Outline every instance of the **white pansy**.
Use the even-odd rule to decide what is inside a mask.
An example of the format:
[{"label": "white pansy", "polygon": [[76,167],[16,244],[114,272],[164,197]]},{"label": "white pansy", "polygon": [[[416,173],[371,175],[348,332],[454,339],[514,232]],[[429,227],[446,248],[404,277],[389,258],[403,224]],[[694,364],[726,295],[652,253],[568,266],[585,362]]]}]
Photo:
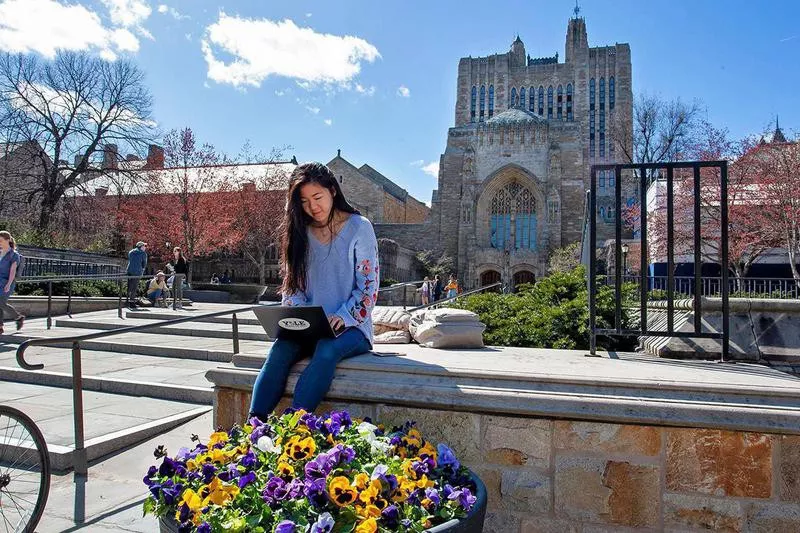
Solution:
[{"label": "white pansy", "polygon": [[256,447],[260,450],[266,453],[270,453],[281,454],[281,447],[275,444],[271,438],[265,435],[265,436],[260,437],[256,443]]}]

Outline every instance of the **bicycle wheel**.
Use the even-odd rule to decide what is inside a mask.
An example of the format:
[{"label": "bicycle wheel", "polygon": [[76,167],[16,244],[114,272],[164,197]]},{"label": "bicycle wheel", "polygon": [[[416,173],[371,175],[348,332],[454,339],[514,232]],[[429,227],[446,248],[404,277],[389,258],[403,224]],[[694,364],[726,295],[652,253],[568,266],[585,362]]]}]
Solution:
[{"label": "bicycle wheel", "polygon": [[50,463],[46,444],[40,430],[28,416],[14,408],[0,405],[0,532],[33,533],[43,513],[48,495],[50,482]]}]

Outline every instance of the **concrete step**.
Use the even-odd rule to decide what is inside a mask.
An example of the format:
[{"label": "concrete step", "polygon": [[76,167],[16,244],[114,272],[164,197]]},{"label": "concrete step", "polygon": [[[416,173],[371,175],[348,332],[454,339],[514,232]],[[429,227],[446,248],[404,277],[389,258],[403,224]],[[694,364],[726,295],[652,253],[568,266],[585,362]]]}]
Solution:
[{"label": "concrete step", "polygon": [[[175,311],[161,311],[154,309],[151,310],[126,311],[125,316],[129,319],[167,320],[191,315],[185,312]],[[240,326],[245,325],[259,326],[260,322],[251,311],[246,311],[242,313],[237,313],[238,322]],[[191,322],[193,324],[202,323],[225,324],[231,325],[232,319],[230,315],[227,316],[206,318]]]},{"label": "concrete step", "polygon": [[[142,333],[229,339],[233,338],[231,323],[190,322],[180,324],[161,326],[154,326]],[[97,319],[61,318],[55,321],[56,327],[60,328],[64,327],[97,330],[112,330],[124,327],[154,324],[155,320],[147,319],[129,318],[125,320],[113,319],[102,321]],[[270,340],[260,325],[243,325],[239,323],[239,340],[247,340],[266,341]]]},{"label": "concrete step", "polygon": [[[138,396],[85,391],[83,395],[84,414],[85,447],[90,462],[125,449],[135,444],[165,432],[211,410],[211,406],[201,406],[191,403],[169,401]],[[0,403],[17,408],[29,415],[41,430],[47,443],[52,467],[55,471],[69,470],[73,466],[74,432],[72,405],[72,393],[70,389],[22,383],[4,383],[0,390]],[[25,448],[25,443],[19,443],[20,451]]]}]

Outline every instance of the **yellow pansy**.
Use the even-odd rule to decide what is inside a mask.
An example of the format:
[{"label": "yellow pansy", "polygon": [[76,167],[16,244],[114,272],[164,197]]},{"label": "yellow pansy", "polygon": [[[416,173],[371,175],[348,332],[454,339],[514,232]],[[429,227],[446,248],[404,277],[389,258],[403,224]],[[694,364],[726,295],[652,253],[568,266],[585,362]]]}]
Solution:
[{"label": "yellow pansy", "polygon": [[430,442],[426,442],[424,446],[419,450],[419,455],[425,454],[432,458],[433,458],[435,465],[438,459],[438,454],[436,449],[432,446]]},{"label": "yellow pansy", "polygon": [[356,500],[357,495],[357,491],[350,483],[347,477],[341,476],[337,476],[330,481],[328,490],[331,498],[334,503],[339,506],[343,506],[348,505]]},{"label": "yellow pansy", "polygon": [[380,493],[381,486],[380,485],[380,481],[376,480],[372,483],[368,487],[359,494],[359,500],[366,504],[372,504],[376,500]]},{"label": "yellow pansy", "polygon": [[364,490],[367,486],[370,478],[367,474],[363,473],[358,473],[355,477],[353,484],[356,488],[360,490]]},{"label": "yellow pansy", "polygon": [[415,484],[417,488],[426,488],[434,486],[434,482],[428,479],[426,475],[422,475],[420,479]]},{"label": "yellow pansy", "polygon": [[208,447],[210,448],[215,445],[219,443],[224,443],[228,441],[228,434],[225,432],[216,432],[211,434],[209,438]]},{"label": "yellow pansy", "polygon": [[316,445],[312,436],[307,437],[302,439],[298,436],[293,436],[287,443],[286,447],[287,453],[293,460],[301,460],[306,459],[312,456],[316,450]]},{"label": "yellow pansy", "polygon": [[417,473],[413,470],[411,458],[406,460],[404,460],[401,466],[403,473],[409,478],[415,480],[417,479]]},{"label": "yellow pansy", "polygon": [[355,533],[374,533],[378,530],[377,522],[376,518],[369,518],[358,525],[355,530]]},{"label": "yellow pansy", "polygon": [[379,518],[381,515],[381,510],[377,506],[373,505],[368,505],[364,506],[356,506],[356,512],[358,516],[365,518]]},{"label": "yellow pansy", "polygon": [[285,462],[280,462],[277,467],[279,477],[286,479],[292,479],[295,474],[295,470],[292,466]]},{"label": "yellow pansy", "polygon": [[186,504],[192,512],[196,512],[200,510],[203,506],[203,500],[193,489],[187,489],[183,492],[181,500],[178,505],[179,507]]}]

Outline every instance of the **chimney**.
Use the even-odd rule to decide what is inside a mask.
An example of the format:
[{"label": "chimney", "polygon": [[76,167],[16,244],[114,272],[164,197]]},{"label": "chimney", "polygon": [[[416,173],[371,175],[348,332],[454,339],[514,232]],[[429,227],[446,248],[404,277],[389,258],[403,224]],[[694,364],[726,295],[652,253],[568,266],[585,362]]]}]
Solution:
[{"label": "chimney", "polygon": [[105,144],[103,151],[103,161],[102,168],[105,170],[111,169],[115,170],[118,169],[118,162],[119,158],[117,145],[113,144]]},{"label": "chimney", "polygon": [[148,150],[147,163],[145,168],[150,169],[164,169],[164,151],[162,147],[157,145],[151,144]]},{"label": "chimney", "polygon": [[95,196],[97,197],[101,197],[105,196],[108,192],[108,188],[106,187],[99,187],[95,189]]},{"label": "chimney", "polygon": [[341,149],[337,149],[337,157],[341,157]]}]

